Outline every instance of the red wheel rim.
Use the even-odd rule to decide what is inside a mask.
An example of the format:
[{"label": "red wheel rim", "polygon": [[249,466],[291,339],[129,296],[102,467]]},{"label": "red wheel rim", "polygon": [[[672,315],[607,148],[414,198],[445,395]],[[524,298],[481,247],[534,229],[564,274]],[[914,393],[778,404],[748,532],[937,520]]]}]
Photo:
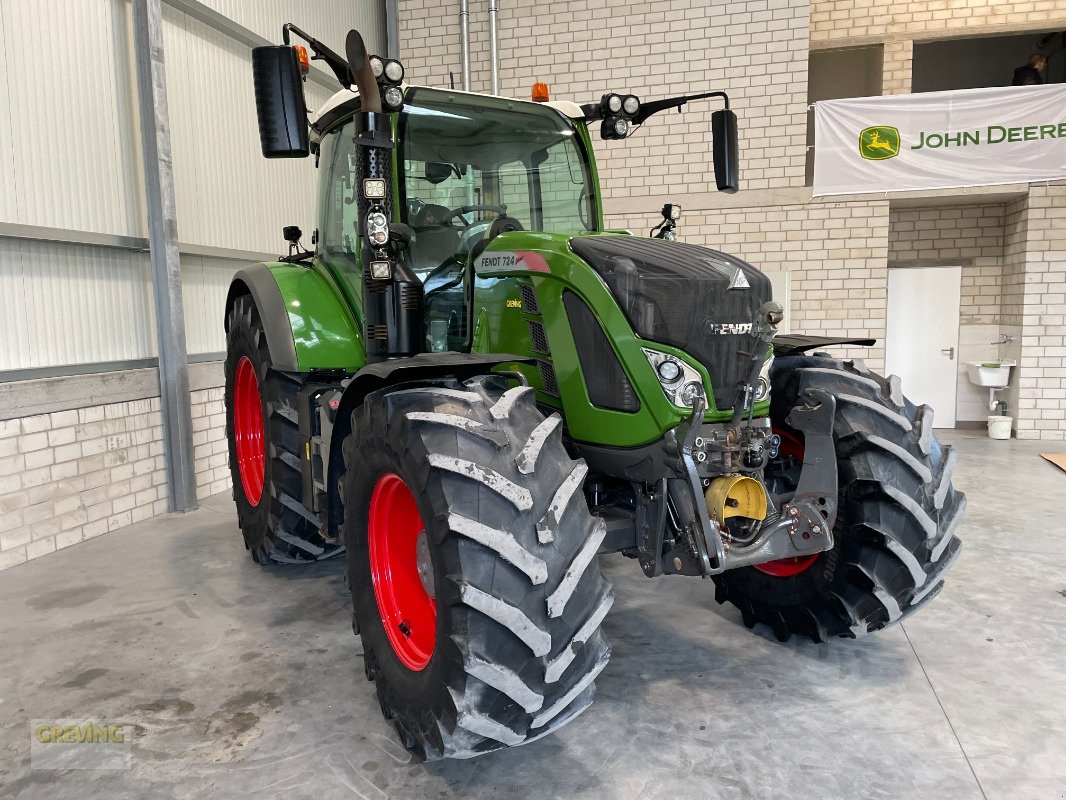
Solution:
[{"label": "red wheel rim", "polygon": [[[784,558],[753,565],[755,569],[765,574],[781,578],[799,575],[812,566],[817,559],[819,554]],[[774,432],[781,437],[781,444],[779,450],[779,455],[796,457],[802,464],[804,449],[803,441],[789,431],[775,428]]]},{"label": "red wheel rim", "polygon": [[234,409],[234,433],[237,462],[244,496],[252,506],[257,506],[262,496],[265,472],[265,450],[263,416],[259,383],[253,364],[247,356],[242,356],[238,363],[236,372],[233,403]]},{"label": "red wheel rim", "polygon": [[436,606],[434,598],[428,594],[419,573],[418,554],[418,539],[425,529],[413,495],[404,481],[397,474],[387,473],[378,480],[371,497],[368,522],[370,571],[379,614],[391,646],[401,662],[411,670],[420,671],[427,666],[434,652],[436,640]]}]

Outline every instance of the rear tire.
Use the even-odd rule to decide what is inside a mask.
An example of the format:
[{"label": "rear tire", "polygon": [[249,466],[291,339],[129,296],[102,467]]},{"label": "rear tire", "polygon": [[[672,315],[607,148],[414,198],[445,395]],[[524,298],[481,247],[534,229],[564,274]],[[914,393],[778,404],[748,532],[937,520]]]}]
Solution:
[{"label": "rear tire", "polygon": [[[586,464],[569,458],[562,444],[560,418],[541,415],[527,386],[508,390],[500,378],[478,378],[461,384],[451,379],[432,386],[387,389],[371,394],[353,414],[351,434],[342,447],[347,468],[342,487],[345,517],[341,528],[348,546],[348,577],[354,607],[353,626],[362,639],[367,678],[374,681],[381,709],[409,750],[424,759],[473,757],[505,746],[521,745],[554,731],[586,709],[594,699],[596,675],[606,666],[610,651],[598,628],[613,600],[611,588],[601,575],[595,555],[606,527],[590,515],[581,490]],[[410,508],[377,509],[376,502],[398,477],[410,492],[426,534],[419,566],[431,583],[410,574],[416,538],[409,528]],[[379,550],[371,551],[371,541],[381,544],[380,520],[392,518],[387,545],[403,551],[384,571]],[[387,587],[407,587],[396,601],[378,599]],[[412,650],[390,644],[390,637],[408,637],[417,644]],[[425,597],[433,598],[435,616],[425,615]]]},{"label": "rear tire", "polygon": [[775,429],[800,437],[783,422],[804,388],[822,388],[837,398],[834,434],[838,464],[839,500],[833,548],[796,573],[786,562],[774,575],[751,566],[715,575],[717,602],[737,605],[748,628],[764,623],[784,642],[794,633],[806,634],[822,643],[833,637],[858,637],[901,620],[928,602],[942,589],[945,573],[958,556],[961,545],[955,534],[967,503],[964,495],[952,488],[951,479],[957,457],[951,446],[942,446],[932,434],[933,409],[912,404],[900,392],[898,378],[886,379],[869,371],[858,361],[840,361],[824,355],[778,357],[771,370],[772,392],[771,416]]},{"label": "rear tire", "polygon": [[[299,430],[295,400],[302,383],[299,377],[278,371],[273,368],[264,328],[252,296],[244,295],[236,299],[227,317],[226,402],[229,461],[238,521],[246,546],[256,563],[307,563],[339,553],[343,548],[328,542],[321,536],[314,515],[299,502],[302,492]],[[239,444],[251,431],[261,443],[260,448]],[[253,397],[258,394],[259,414],[255,415]],[[258,466],[249,467],[249,461],[258,461]]]}]

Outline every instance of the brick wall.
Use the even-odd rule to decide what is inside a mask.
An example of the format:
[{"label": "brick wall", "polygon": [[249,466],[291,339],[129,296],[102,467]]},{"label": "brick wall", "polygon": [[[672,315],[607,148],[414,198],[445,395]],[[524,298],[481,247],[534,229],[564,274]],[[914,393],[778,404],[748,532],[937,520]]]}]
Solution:
[{"label": "brick wall", "polygon": [[992,28],[988,32],[1034,29],[1055,30],[1061,28],[1053,20],[1061,21],[1066,15],[1062,3],[1055,0],[913,0],[888,6],[878,0],[814,0],[810,15],[811,42],[828,43],[861,40],[880,40],[923,38],[943,38],[955,35],[972,35],[974,27]]},{"label": "brick wall", "polygon": [[[163,451],[160,399],[156,397],[0,421],[0,570],[167,511],[168,504]],[[200,499],[229,489],[222,387],[193,391],[192,402],[197,490]]]},{"label": "brick wall", "polygon": [[1025,255],[1021,323],[1021,341],[1018,383],[1021,398],[1018,403],[1016,423],[1018,438],[1066,439],[1066,225],[1066,185],[1031,186],[1025,212]]},{"label": "brick wall", "polygon": [[[783,0],[630,3],[624,0],[572,0],[548,5],[505,3],[499,13],[501,95],[528,98],[534,81],[548,82],[553,98],[592,102],[608,91],[628,91],[646,99],[718,89],[728,90],[738,115],[744,141],[741,166],[746,190],[804,184],[808,3]],[[608,199],[660,194],[666,184],[675,195],[713,190],[709,126],[713,102],[690,105],[683,115],[664,113],[648,121],[631,139],[621,142],[594,141],[602,179]],[[448,0],[399,0],[401,52],[410,82],[447,88],[450,71],[460,87],[458,4]],[[472,89],[485,92],[490,88],[486,0],[470,0]]]},{"label": "brick wall", "polygon": [[883,56],[882,95],[904,94],[911,93],[913,60],[913,42],[906,40],[884,42]]},{"label": "brick wall", "polygon": [[934,208],[895,209],[890,212],[889,262],[928,260],[969,262],[963,265],[960,324],[1000,324],[1004,259],[1004,228],[1005,208],[1003,204],[982,204],[969,206],[938,206]]}]

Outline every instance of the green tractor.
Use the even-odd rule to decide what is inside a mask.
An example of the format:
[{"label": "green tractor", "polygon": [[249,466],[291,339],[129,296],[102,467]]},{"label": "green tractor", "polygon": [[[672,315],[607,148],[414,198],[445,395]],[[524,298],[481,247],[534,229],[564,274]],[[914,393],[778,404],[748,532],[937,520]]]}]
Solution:
[{"label": "green tractor", "polygon": [[[873,341],[775,335],[783,314],[763,273],[732,255],[675,241],[673,208],[653,238],[606,230],[589,128],[620,141],[656,113],[713,97],[725,106],[711,114],[715,179],[720,191],[738,188],[737,121],[722,91],[647,102],[612,92],[589,104],[523,100],[407,85],[400,62],[367,54],[358,32],[349,32],[344,58],[290,24],[280,46],[257,48],[252,55],[261,142],[265,157],[314,156],[321,178],[313,251],[304,250],[298,228],[285,229],[290,255],[239,272],[226,303],[228,435],[235,501],[245,545],[259,564],[304,564],[345,552],[354,623],[383,712],[408,750],[423,758],[464,758],[544,737],[587,709],[611,651],[600,627],[615,598],[597,563],[598,553],[623,553],[651,577],[668,574],[713,578],[718,602],[735,604],[747,626],[768,625],[779,639],[857,637],[897,622],[935,597],[960,547],[956,533],[966,501],[950,482],[957,455],[932,436],[932,409],[905,400],[898,381],[813,349]],[[341,90],[309,119],[302,90],[309,51],[289,40],[295,35],[337,76]]]}]

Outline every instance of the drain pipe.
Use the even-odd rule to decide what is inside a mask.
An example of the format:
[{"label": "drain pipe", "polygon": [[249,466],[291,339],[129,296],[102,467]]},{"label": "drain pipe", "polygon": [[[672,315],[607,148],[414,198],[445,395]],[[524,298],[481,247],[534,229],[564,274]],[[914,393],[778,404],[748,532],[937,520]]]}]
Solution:
[{"label": "drain pipe", "polygon": [[490,44],[491,74],[491,92],[494,96],[499,94],[498,53],[497,11],[498,12],[497,0],[489,0],[489,6],[488,10],[489,16]]},{"label": "drain pipe", "polygon": [[469,41],[469,15],[468,0],[460,0],[460,9],[459,13],[460,23],[461,65],[462,83],[462,91],[470,92],[470,64]]}]

